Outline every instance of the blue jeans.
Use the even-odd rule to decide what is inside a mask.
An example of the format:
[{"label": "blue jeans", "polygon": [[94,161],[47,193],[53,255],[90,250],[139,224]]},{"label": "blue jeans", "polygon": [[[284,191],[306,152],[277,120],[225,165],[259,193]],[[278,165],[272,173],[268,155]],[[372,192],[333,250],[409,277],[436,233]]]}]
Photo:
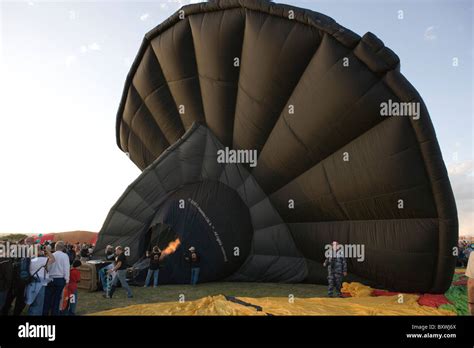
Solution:
[{"label": "blue jeans", "polygon": [[71,296],[73,298],[69,298],[69,308],[67,312],[67,315],[76,315],[77,297],[77,288]]},{"label": "blue jeans", "polygon": [[74,293],[69,295],[69,298],[67,304],[67,308],[66,308],[60,312],[60,315],[65,316],[73,316],[77,315],[75,314],[77,302],[77,289]]},{"label": "blue jeans", "polygon": [[45,295],[46,291],[46,286],[42,286],[41,290],[40,290],[35,299],[30,305],[28,309],[28,315],[31,316],[39,316],[43,315],[43,311]]},{"label": "blue jeans", "polygon": [[191,283],[192,285],[196,285],[198,281],[199,274],[200,268],[198,267],[194,267],[192,268],[191,269]]},{"label": "blue jeans", "polygon": [[153,275],[154,281],[154,287],[157,287],[158,285],[159,270],[154,270],[148,269],[146,278],[145,285],[147,288],[150,284],[152,275]]},{"label": "blue jeans", "polygon": [[105,266],[99,270],[99,276],[104,293],[105,292],[106,292],[107,283],[107,279],[108,275],[107,276],[107,271],[113,268],[113,264],[108,264],[110,265]]},{"label": "blue jeans", "polygon": [[116,273],[116,275],[112,281],[112,283],[111,285],[114,290],[120,280],[120,282],[122,287],[127,291],[127,295],[130,297],[132,296],[132,292],[126,280],[126,271],[125,269],[123,270],[118,270]]},{"label": "blue jeans", "polygon": [[53,281],[49,283],[46,288],[44,301],[43,314],[45,316],[51,315],[56,316],[60,314],[60,303],[62,299],[62,292],[66,282],[64,278],[53,278]]}]

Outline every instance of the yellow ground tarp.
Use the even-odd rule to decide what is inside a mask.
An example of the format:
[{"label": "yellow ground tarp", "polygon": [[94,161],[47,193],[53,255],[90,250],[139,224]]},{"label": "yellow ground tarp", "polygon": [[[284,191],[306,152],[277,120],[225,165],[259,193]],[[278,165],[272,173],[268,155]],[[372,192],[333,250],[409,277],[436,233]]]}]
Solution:
[{"label": "yellow ground tarp", "polygon": [[217,296],[210,296],[194,301],[187,301],[183,303],[177,302],[169,302],[145,304],[135,305],[98,312],[90,315],[120,315],[125,316],[142,315],[146,316],[165,315],[214,315],[218,316],[223,315],[227,316],[246,315],[266,315],[262,312],[257,312],[256,308],[240,305],[227,300],[223,295]]},{"label": "yellow ground tarp", "polygon": [[399,296],[335,298],[295,298],[292,303],[287,297],[237,298],[243,301],[263,308],[263,311],[257,311],[254,307],[242,305],[229,301],[222,295],[206,297],[195,301],[189,301],[184,303],[170,302],[134,305],[95,313],[91,315],[212,315],[264,315],[268,314],[277,315],[456,315],[450,311],[425,306],[421,306],[417,303],[418,295],[403,294],[403,303],[399,303]]},{"label": "yellow ground tarp", "polygon": [[239,298],[239,299],[262,307],[264,312],[268,314],[279,315],[336,315],[340,316],[355,315],[455,315],[452,311],[438,309],[426,306],[420,306],[417,301],[419,296],[413,295],[403,294],[403,303],[399,303],[399,296],[363,297],[339,298],[296,298],[293,303],[290,303],[288,298]]},{"label": "yellow ground tarp", "polygon": [[371,287],[362,284],[357,282],[350,282],[352,283],[343,282],[343,285],[341,289],[341,292],[345,293],[349,293],[352,297],[365,297],[370,296],[373,290]]}]

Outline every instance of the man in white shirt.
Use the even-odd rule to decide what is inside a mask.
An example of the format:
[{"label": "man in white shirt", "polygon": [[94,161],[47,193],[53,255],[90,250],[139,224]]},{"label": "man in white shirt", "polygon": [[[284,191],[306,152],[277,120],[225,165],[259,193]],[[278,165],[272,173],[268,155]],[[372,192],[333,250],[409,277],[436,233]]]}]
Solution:
[{"label": "man in white shirt", "polygon": [[55,245],[55,252],[53,253],[54,261],[49,267],[49,277],[51,280],[46,289],[43,311],[43,316],[52,315],[59,316],[60,305],[62,297],[62,293],[64,288],[69,281],[70,267],[69,258],[65,251],[65,243],[59,240]]},{"label": "man in white shirt", "polygon": [[471,315],[474,315],[474,252],[470,252],[468,263],[465,274],[468,278],[467,288],[468,290],[468,302],[469,310]]}]

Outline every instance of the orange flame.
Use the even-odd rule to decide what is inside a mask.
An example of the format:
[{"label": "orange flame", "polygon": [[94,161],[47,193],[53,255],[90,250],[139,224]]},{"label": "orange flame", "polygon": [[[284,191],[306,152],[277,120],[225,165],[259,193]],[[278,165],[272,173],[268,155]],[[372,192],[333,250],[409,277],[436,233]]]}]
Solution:
[{"label": "orange flame", "polygon": [[170,242],[166,248],[162,251],[162,255],[165,256],[167,256],[174,253],[178,248],[181,244],[181,243],[178,237],[176,240]]}]

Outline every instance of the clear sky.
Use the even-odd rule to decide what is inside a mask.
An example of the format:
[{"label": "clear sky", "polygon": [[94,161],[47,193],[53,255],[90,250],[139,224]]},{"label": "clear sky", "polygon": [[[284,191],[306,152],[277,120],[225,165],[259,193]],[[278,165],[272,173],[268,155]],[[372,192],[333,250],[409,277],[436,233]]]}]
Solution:
[{"label": "clear sky", "polygon": [[[127,186],[141,171],[117,148],[115,140],[115,117],[126,76],[145,33],[160,23],[183,5],[188,4],[190,0],[124,1],[0,1],[0,232],[31,232],[40,233],[81,229],[95,231],[99,230],[110,208]],[[426,0],[381,1],[353,0],[287,0],[282,2],[314,10],[328,15],[344,26],[361,35],[368,31],[373,32],[401,58],[401,71],[423,96],[431,115],[456,197],[462,234],[474,234],[473,77],[473,0],[430,1]],[[459,66],[452,66],[455,56]]]}]

